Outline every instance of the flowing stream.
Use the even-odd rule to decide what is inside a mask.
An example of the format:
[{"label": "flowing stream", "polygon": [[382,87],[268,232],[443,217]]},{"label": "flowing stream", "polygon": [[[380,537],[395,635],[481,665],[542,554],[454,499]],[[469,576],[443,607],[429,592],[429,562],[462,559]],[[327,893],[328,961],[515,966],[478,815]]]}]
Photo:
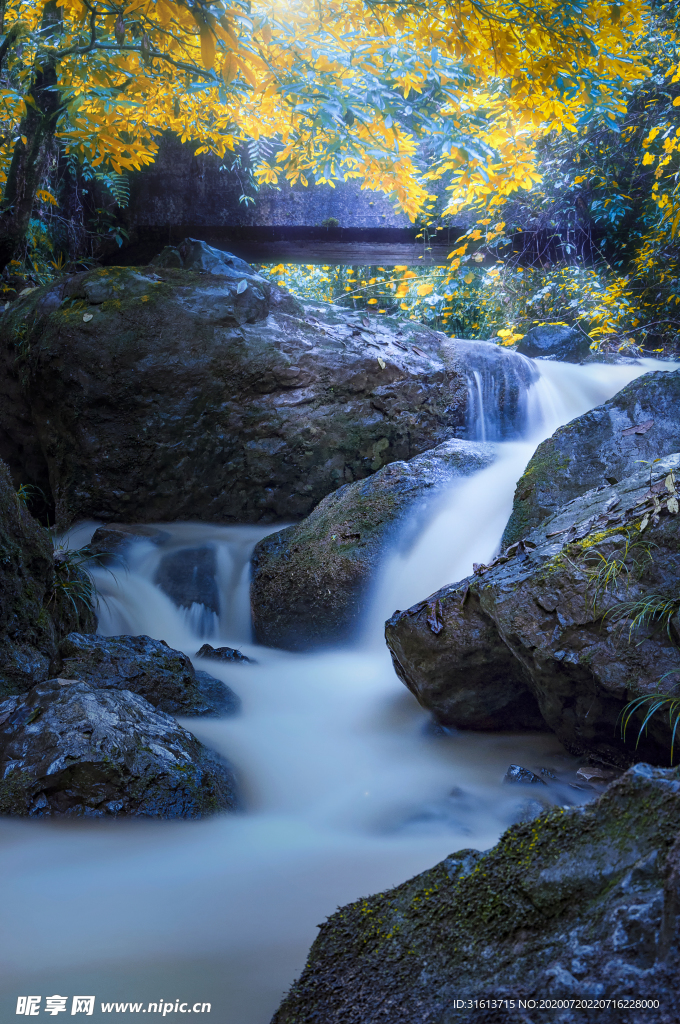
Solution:
[{"label": "flowing stream", "polygon": [[[403,881],[461,847],[489,848],[508,825],[527,813],[527,794],[500,782],[510,762],[557,770],[565,780],[577,765],[551,734],[482,734],[438,731],[395,676],[381,635],[384,618],[471,572],[473,562],[490,561],[511,508],[514,486],[537,443],[561,424],[604,401],[640,373],[677,366],[646,360],[619,366],[537,363],[538,378],[529,391],[525,439],[499,442],[497,462],[474,476],[457,481],[443,497],[410,549],[387,553],[361,643],[334,651],[300,656],[251,644],[248,604],[248,563],[253,544],[269,529],[191,524],[162,526],[171,536],[161,548],[142,541],[131,550],[128,570],[97,571],[102,634],[147,634],[193,656],[206,638],[215,646],[236,646],[258,661],[254,666],[195,660],[195,665],[224,680],[243,700],[242,712],[233,718],[180,720],[201,740],[223,753],[239,771],[244,811],[197,822],[0,821],[0,872],[5,884],[1,919],[3,1019],[14,1019],[17,994],[95,994],[99,1019],[101,1001],[211,1002],[211,1019],[219,1024],[266,1024],[303,962],[318,925],[337,906]],[[170,552],[206,547],[214,551],[220,609],[179,608],[154,582],[161,558]],[[495,408],[475,378],[479,438],[494,438]],[[546,789],[543,798],[562,803],[579,802],[593,795],[564,783]],[[86,543],[97,524],[82,524],[68,536],[72,547]]]}]

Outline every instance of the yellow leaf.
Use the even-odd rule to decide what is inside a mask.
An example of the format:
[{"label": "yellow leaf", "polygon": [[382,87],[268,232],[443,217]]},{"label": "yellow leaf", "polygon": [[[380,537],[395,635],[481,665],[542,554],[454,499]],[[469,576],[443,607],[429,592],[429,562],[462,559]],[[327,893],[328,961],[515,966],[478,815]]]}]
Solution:
[{"label": "yellow leaf", "polygon": [[468,273],[464,278],[464,282],[468,284],[472,283],[474,279],[474,275],[472,273]]},{"label": "yellow leaf", "polygon": [[226,84],[230,84],[234,79],[238,72],[239,65],[237,60],[233,53],[229,53],[225,58],[222,68],[222,76]]},{"label": "yellow leaf", "polygon": [[206,27],[201,29],[200,35],[201,51],[201,57],[203,64],[206,69],[212,69],[215,58],[215,41],[211,31]]}]

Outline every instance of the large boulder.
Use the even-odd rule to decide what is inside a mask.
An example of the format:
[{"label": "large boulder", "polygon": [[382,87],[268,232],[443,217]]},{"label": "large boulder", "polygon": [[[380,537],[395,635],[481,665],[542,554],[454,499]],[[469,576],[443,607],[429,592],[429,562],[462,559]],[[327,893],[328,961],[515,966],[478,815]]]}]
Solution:
[{"label": "large boulder", "polygon": [[515,351],[532,358],[542,357],[565,362],[580,363],[590,355],[591,339],[583,331],[563,325],[540,325],[530,329],[516,345]]},{"label": "large boulder", "polygon": [[0,462],[0,697],[26,690],[49,675],[51,664],[56,655],[59,638],[74,629],[94,630],[95,622],[92,610],[86,600],[88,581],[76,559],[59,557],[56,562],[52,538],[47,530],[30,515],[23,500],[16,494],[6,466]]},{"label": "large boulder", "polygon": [[97,817],[130,815],[167,818],[196,818],[218,811],[235,809],[237,802],[234,776],[230,767],[186,730],[135,693],[95,688],[81,681],[57,678],[38,684],[26,695],[11,697],[0,705],[0,813],[36,817],[51,815]]},{"label": "large boulder", "polygon": [[612,399],[561,427],[538,447],[517,485],[512,512],[501,543],[506,546],[518,540],[566,502],[592,488],[621,480],[638,470],[642,461],[649,462],[680,450],[680,370],[670,372],[656,371],[639,377],[616,394]]},{"label": "large boulder", "polygon": [[267,536],[256,545],[252,558],[251,606],[255,641],[261,644],[293,650],[302,650],[350,640],[363,625],[370,585],[385,553],[386,544],[407,546],[432,508],[432,502],[455,477],[471,474],[490,464],[496,455],[492,445],[453,440],[406,462],[393,462],[367,479],[342,486],[323,500],[303,522]]},{"label": "large boulder", "polygon": [[205,673],[197,674],[189,658],[181,652],[172,649],[164,642],[144,636],[94,636],[71,633],[59,644],[59,652],[54,668],[61,677],[80,680],[94,687],[130,691],[139,695],[160,711],[174,715],[217,715],[229,713],[234,708],[235,697],[224,684]]},{"label": "large boulder", "polygon": [[616,1024],[672,1024],[677,1020],[677,980],[680,973],[680,772],[638,764],[610,786],[601,797],[585,807],[552,810],[507,831],[496,846],[484,853],[469,849],[454,853],[435,867],[393,889],[342,907],[321,926],[304,970],[272,1020],[272,1024],[494,1024],[519,1020],[536,1024],[581,1024],[585,1021]]},{"label": "large boulder", "polygon": [[[420,701],[446,724],[474,728],[502,727],[505,713],[511,728],[535,728],[537,705],[546,724],[572,753],[592,755],[623,767],[639,756],[667,764],[672,747],[668,713],[654,715],[635,749],[641,718],[636,715],[622,737],[622,710],[629,701],[659,693],[680,694],[680,631],[677,620],[680,539],[678,531],[679,454],[657,462],[651,481],[647,468],[617,484],[595,489],[572,501],[488,567],[478,566],[474,576],[445,588],[405,612],[396,612],[386,625],[386,635],[397,673]],[[652,613],[668,601],[665,612]]]},{"label": "large boulder", "polygon": [[0,317],[0,358],[6,365],[0,409],[0,451],[18,480],[34,483],[52,495],[60,528],[84,517],[106,523],[196,519],[221,522],[249,522],[300,519],[340,484],[364,478],[390,462],[412,458],[453,436],[468,436],[468,395],[477,360],[487,369],[496,365],[502,382],[494,393],[508,423],[505,433],[521,430],[525,409],[521,398],[536,374],[527,360],[499,348],[452,340],[420,324],[373,317],[326,303],[305,303],[303,315],[284,311],[285,303],[273,302],[270,285],[238,271],[234,276],[180,267],[112,268],[81,273],[21,297]]}]

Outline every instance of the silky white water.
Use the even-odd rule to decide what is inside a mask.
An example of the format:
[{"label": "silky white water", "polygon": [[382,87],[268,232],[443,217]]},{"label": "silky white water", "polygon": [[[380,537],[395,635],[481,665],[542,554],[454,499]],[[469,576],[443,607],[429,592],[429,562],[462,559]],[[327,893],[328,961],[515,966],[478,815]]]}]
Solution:
[{"label": "silky white water", "polygon": [[[160,549],[145,541],[132,548],[127,571],[98,571],[100,632],[149,634],[193,656],[209,630],[211,644],[236,646],[258,660],[255,666],[194,662],[227,683],[243,699],[242,713],[230,719],[182,719],[198,738],[224,754],[238,770],[245,811],[198,822],[71,822],[3,820],[0,824],[0,876],[4,881],[0,936],[3,970],[2,1020],[13,1018],[17,994],[92,994],[100,1001],[210,1001],[212,1020],[224,1024],[267,1024],[283,993],[302,966],[316,927],[336,906],[400,882],[461,847],[487,848],[521,812],[526,795],[500,783],[509,763],[567,769],[575,764],[550,734],[515,735],[437,732],[394,674],[381,637],[384,617],[469,574],[473,564],[492,558],[511,508],[514,485],[538,441],[564,422],[607,399],[641,372],[677,367],[648,360],[619,366],[539,364],[540,378],[530,391],[530,436],[524,441],[499,444],[496,463],[474,476],[457,482],[441,500],[415,544],[386,558],[363,639],[353,647],[321,654],[298,655],[255,647],[249,642],[248,561],[252,545],[268,530],[191,524],[166,525],[172,539]],[[217,552],[220,614],[209,620],[177,607],[153,581],[161,556],[169,551],[208,544]],[[96,524],[84,524],[69,535],[73,547],[86,543]],[[552,797],[576,802],[588,795],[564,788]]]}]

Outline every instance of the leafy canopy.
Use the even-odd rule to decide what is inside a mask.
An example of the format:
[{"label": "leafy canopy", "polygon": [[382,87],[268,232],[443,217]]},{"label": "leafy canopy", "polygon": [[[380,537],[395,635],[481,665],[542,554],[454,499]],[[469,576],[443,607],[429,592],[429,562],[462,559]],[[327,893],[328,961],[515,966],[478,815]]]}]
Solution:
[{"label": "leafy canopy", "polygon": [[6,0],[2,28],[0,110],[0,173],[6,177],[35,93],[36,78],[47,65],[54,69],[61,105],[55,135],[65,151],[120,173],[154,161],[158,134],[167,128],[222,157],[245,139],[275,138],[277,155],[255,168],[259,181],[327,181],[357,176],[369,187],[388,191],[413,219],[427,206],[431,180],[446,178],[450,212],[465,203],[500,205],[517,189],[530,189],[539,177],[534,154],[537,140],[549,132],[575,131],[597,110],[616,118],[624,88],[648,75],[641,44],[648,15],[645,3],[633,0],[613,4],[599,0],[538,0],[529,4],[499,0],[461,0],[455,4],[428,0],[292,0],[291,4],[165,0],[47,0]]}]

